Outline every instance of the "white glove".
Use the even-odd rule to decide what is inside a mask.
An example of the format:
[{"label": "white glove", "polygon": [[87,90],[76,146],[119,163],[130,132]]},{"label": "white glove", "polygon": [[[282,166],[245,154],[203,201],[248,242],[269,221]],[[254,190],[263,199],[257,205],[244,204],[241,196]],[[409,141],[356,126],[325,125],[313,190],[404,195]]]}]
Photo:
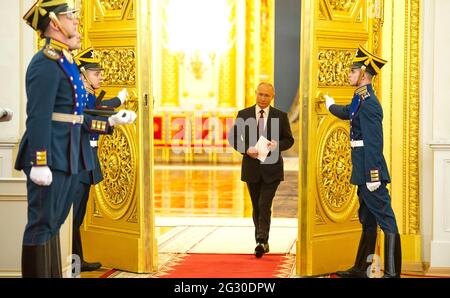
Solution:
[{"label": "white glove", "polygon": [[31,168],[30,175],[30,179],[36,184],[42,186],[47,186],[51,184],[52,182],[52,173],[49,167],[47,166],[36,166]]},{"label": "white glove", "polygon": [[118,93],[117,97],[120,99],[122,105],[125,102],[128,96],[128,92],[126,88],[124,88]]},{"label": "white glove", "polygon": [[110,116],[108,119],[110,125],[113,126],[118,125],[129,124],[133,123],[136,118],[136,116],[135,112],[128,110],[120,110],[119,112],[114,115]]},{"label": "white glove", "polygon": [[330,106],[334,104],[335,104],[335,102],[334,98],[333,98],[328,95],[324,95],[324,96],[326,100],[325,104],[328,111],[330,107]]},{"label": "white glove", "polygon": [[131,116],[131,120],[129,124],[134,123],[137,117],[136,113],[133,111],[127,111],[130,112]]},{"label": "white glove", "polygon": [[369,191],[372,192],[376,190],[381,186],[381,182],[366,182],[366,185]]},{"label": "white glove", "polygon": [[4,122],[9,121],[11,120],[13,115],[13,111],[9,109],[4,108],[0,108],[0,122]]}]

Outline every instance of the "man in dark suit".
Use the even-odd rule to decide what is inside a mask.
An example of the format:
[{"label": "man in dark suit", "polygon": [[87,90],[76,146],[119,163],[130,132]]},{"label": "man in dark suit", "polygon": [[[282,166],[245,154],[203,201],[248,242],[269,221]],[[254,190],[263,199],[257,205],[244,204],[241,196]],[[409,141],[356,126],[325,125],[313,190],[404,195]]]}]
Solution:
[{"label": "man in dark suit", "polygon": [[341,119],[350,121],[350,129],[352,169],[351,183],[358,186],[358,192],[360,206],[358,211],[359,219],[362,225],[362,233],[354,266],[346,271],[338,271],[337,275],[341,277],[368,277],[367,273],[369,266],[368,257],[374,253],[377,235],[377,224],[383,230],[385,237],[385,254],[384,277],[400,277],[401,269],[401,243],[395,216],[391,206],[391,199],[385,184],[390,183],[390,178],[383,152],[383,130],[382,125],[383,113],[382,108],[371,84],[373,76],[379,73],[386,61],[372,54],[360,46],[354,59],[349,76],[350,86],[357,86],[352,101],[349,105],[336,105],[333,98],[326,95],[326,107],[332,114]]},{"label": "man in dark suit", "polygon": [[[272,202],[279,184],[284,179],[283,162],[281,152],[290,148],[294,143],[287,114],[270,106],[275,94],[273,85],[262,81],[256,89],[256,104],[238,112],[233,128],[229,131],[228,140],[231,146],[243,155],[241,171],[241,180],[246,182],[252,202],[256,245],[254,253],[257,258],[261,258],[263,254],[269,252],[269,246],[268,242],[271,218],[271,212]],[[265,138],[266,142],[257,141]]]}]

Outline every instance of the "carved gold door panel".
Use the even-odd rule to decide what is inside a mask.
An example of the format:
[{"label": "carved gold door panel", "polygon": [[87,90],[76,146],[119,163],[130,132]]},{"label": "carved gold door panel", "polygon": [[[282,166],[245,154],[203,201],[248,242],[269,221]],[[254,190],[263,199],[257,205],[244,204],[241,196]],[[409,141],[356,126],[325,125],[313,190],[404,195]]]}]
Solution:
[{"label": "carved gold door panel", "polygon": [[100,58],[104,71],[104,80],[102,88],[106,91],[105,99],[114,97],[123,88],[127,88],[130,96],[122,107],[136,112],[138,117],[135,124],[115,127],[112,135],[100,137],[98,152],[104,180],[92,188],[82,232],[85,259],[89,261],[99,261],[106,267],[115,268],[135,272],[149,272],[157,269],[157,246],[154,234],[152,136],[152,125],[151,63],[150,0],[121,0],[117,1],[105,0],[82,0],[81,5],[81,19],[80,24],[83,37],[83,47],[93,46]]},{"label": "carved gold door panel", "polygon": [[[348,83],[348,74],[352,59],[359,44],[376,53],[379,52],[380,28],[382,21],[383,0],[306,0],[302,1],[300,98],[302,128],[300,132],[299,215],[299,239],[297,247],[297,275],[313,275],[331,272],[349,267],[353,264],[360,235],[360,227],[357,211],[359,205],[355,187],[350,184],[351,166],[349,139],[349,121],[341,121],[327,112],[321,94],[327,93],[334,97],[338,104],[349,104],[354,90]],[[374,81],[375,89],[378,81]]]}]

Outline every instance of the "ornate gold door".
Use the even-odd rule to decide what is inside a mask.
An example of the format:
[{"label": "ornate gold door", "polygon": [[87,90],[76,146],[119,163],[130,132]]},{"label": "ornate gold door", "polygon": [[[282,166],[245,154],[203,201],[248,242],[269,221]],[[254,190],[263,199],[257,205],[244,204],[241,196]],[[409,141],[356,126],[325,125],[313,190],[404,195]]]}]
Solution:
[{"label": "ornate gold door", "polygon": [[[321,93],[328,93],[335,98],[338,104],[348,104],[355,88],[349,86],[347,76],[352,59],[359,44],[375,53],[380,52],[380,27],[382,23],[383,0],[306,0],[302,1],[300,98],[301,114],[300,144],[299,201],[299,234],[297,246],[297,275],[314,275],[334,272],[339,269],[345,269],[353,264],[360,235],[360,226],[357,214],[358,200],[355,187],[350,184],[351,166],[349,138],[349,124],[329,114],[324,105]],[[380,82],[375,80],[375,88]]]},{"label": "ornate gold door", "polygon": [[103,89],[107,91],[106,98],[114,97],[121,88],[128,88],[130,97],[125,103],[125,108],[136,111],[138,116],[135,124],[115,127],[113,135],[99,138],[99,157],[105,180],[92,188],[82,232],[85,259],[89,261],[99,261],[106,267],[115,268],[139,273],[155,271],[157,267],[157,247],[154,231],[153,190],[153,141],[152,126],[151,59],[152,54],[151,47],[150,13],[151,0],[123,0],[119,1],[83,0],[81,4],[81,27],[84,47],[93,46],[100,57],[104,72]]}]

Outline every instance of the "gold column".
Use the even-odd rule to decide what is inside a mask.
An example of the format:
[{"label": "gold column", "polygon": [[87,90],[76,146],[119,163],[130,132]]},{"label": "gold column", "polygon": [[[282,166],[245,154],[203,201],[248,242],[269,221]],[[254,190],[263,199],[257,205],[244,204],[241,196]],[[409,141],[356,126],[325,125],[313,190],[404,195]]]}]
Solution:
[{"label": "gold column", "polygon": [[218,103],[219,107],[236,107],[236,90],[237,86],[236,81],[237,55],[237,48],[238,42],[236,25],[239,21],[237,18],[237,12],[236,14],[237,6],[236,1],[233,1],[233,3],[229,3],[231,10],[229,18],[230,20],[234,20],[234,24],[232,28],[230,33],[229,40],[232,45],[230,49],[226,55],[219,61],[219,86]]},{"label": "gold column", "polygon": [[275,20],[274,13],[274,0],[262,0],[260,5],[260,54],[260,75],[259,73],[260,80],[264,80],[273,83],[274,77],[274,24]]},{"label": "gold column", "polygon": [[220,68],[219,92],[219,107],[236,107],[236,98],[235,94],[236,86],[236,47],[232,47],[227,55],[222,59],[221,58]]},{"label": "gold column", "polygon": [[245,105],[248,106],[255,104],[255,91],[257,84],[261,81],[266,81],[273,82],[274,74],[274,0],[246,0],[246,17],[247,21],[246,38],[246,65],[245,76],[246,80],[245,91]]},{"label": "gold column", "polygon": [[[168,48],[164,47],[162,49],[162,70],[160,75],[164,79],[162,80],[161,95],[162,95],[161,102],[163,106],[175,107],[179,107],[179,67],[180,59],[184,58],[180,56],[178,57],[174,54],[170,52]],[[162,43],[167,44],[168,40],[168,36],[166,31],[164,28],[163,32]],[[166,24],[167,22],[167,16],[163,13],[163,23]]]},{"label": "gold column", "polygon": [[420,222],[419,175],[419,141],[420,73],[420,15],[421,11],[420,0],[407,0],[401,1],[385,0],[383,33],[382,56],[390,62],[383,68],[382,103],[384,111],[391,111],[384,114],[385,155],[390,168],[392,182],[390,187],[392,199],[392,203],[401,235],[402,243],[403,269],[412,270],[422,270]]}]

